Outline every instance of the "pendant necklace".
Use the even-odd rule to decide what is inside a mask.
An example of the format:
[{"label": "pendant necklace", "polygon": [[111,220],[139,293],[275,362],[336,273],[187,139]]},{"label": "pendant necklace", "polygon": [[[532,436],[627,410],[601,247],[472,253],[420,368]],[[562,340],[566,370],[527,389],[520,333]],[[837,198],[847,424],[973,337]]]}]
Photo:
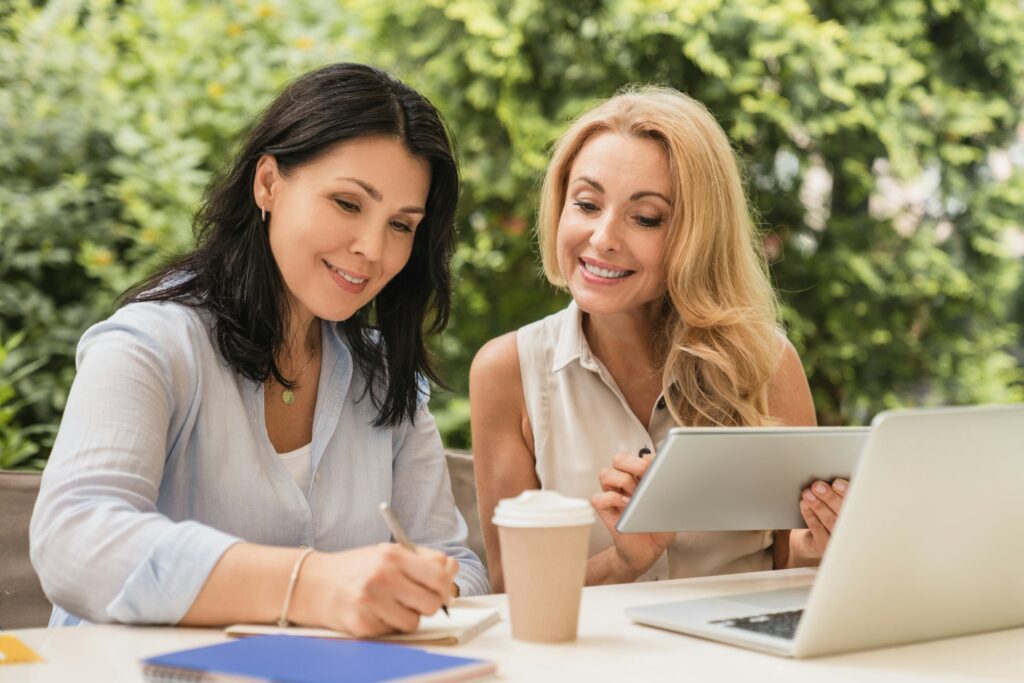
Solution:
[{"label": "pendant necklace", "polygon": [[[290,406],[294,403],[295,397],[294,389],[289,388],[285,388],[281,396],[283,403]],[[299,378],[302,375],[315,356],[316,353],[315,348],[310,350],[310,356],[299,372]]]}]

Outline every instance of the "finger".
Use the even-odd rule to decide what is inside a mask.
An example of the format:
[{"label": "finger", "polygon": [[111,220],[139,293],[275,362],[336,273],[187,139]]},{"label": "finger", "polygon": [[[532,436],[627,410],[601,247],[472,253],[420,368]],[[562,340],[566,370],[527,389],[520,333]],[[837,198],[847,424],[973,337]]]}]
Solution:
[{"label": "finger", "polygon": [[603,491],[610,491],[619,492],[624,495],[631,496],[637,484],[637,479],[632,475],[626,472],[616,469],[607,467],[600,470],[598,479]]},{"label": "finger", "polygon": [[419,548],[414,552],[399,548],[404,552],[397,556],[397,565],[402,574],[408,579],[437,594],[442,600],[451,580],[447,567],[447,561],[441,562],[435,560],[436,554],[442,554],[435,550],[427,548]]},{"label": "finger", "polygon": [[613,458],[612,464],[615,469],[625,472],[637,478],[641,478],[650,464],[653,455],[641,458],[635,454],[617,453]]},{"label": "finger", "polygon": [[817,481],[812,485],[811,489],[815,497],[830,509],[833,515],[838,515],[842,504],[843,499],[834,490],[831,485],[821,481]]},{"label": "finger", "polygon": [[430,561],[439,565],[450,578],[452,581],[458,573],[460,565],[456,559],[443,552],[430,548],[418,546],[416,551]]},{"label": "finger", "polygon": [[813,538],[814,544],[817,549],[824,549],[830,538],[830,534],[828,530],[822,523],[809,504],[805,502],[801,501],[800,506],[800,512]]},{"label": "finger", "polygon": [[832,484],[832,488],[838,496],[845,497],[847,491],[849,487],[849,482],[844,479],[836,479]]},{"label": "finger", "polygon": [[629,498],[615,492],[605,492],[596,494],[591,497],[591,503],[602,522],[613,536],[613,537],[618,533],[615,528],[625,506],[628,502]]},{"label": "finger", "polygon": [[591,503],[594,508],[599,511],[610,511],[621,512],[629,502],[630,498],[614,491],[601,492],[591,496]]},{"label": "finger", "polygon": [[396,603],[402,607],[413,612],[417,615],[429,616],[433,614],[443,605],[447,603],[450,590],[446,590],[444,595],[440,595],[403,575],[389,587],[389,593]]},{"label": "finger", "polygon": [[423,546],[416,546],[416,552],[419,556],[444,568],[450,558],[446,553],[435,549]]},{"label": "finger", "polygon": [[[406,599],[411,602],[416,599],[411,597],[413,590],[411,582],[401,588],[391,587],[375,593],[372,608],[374,615],[392,631],[409,632],[415,631],[419,627],[420,610],[409,607],[405,603]],[[433,607],[431,614],[438,608]]]},{"label": "finger", "polygon": [[445,604],[450,604],[451,588],[460,566],[458,561],[445,553],[430,548],[422,547],[417,547],[418,553],[429,561],[437,563],[444,571],[448,578],[448,591],[445,595]]},{"label": "finger", "polygon": [[802,505],[807,505],[815,514],[817,518],[825,527],[830,532],[834,525],[837,517],[834,511],[814,494],[811,489],[804,491],[803,496]]},{"label": "finger", "polygon": [[395,630],[376,616],[369,605],[364,605],[344,626],[344,630],[359,638],[368,638],[383,635]]}]

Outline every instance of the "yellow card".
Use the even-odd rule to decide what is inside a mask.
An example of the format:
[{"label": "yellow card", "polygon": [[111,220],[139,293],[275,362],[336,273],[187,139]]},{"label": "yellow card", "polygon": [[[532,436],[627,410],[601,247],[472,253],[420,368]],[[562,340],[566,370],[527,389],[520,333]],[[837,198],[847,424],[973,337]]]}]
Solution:
[{"label": "yellow card", "polygon": [[0,634],[0,665],[11,664],[37,662],[43,661],[41,657],[33,650],[17,638],[11,635],[6,635]]}]

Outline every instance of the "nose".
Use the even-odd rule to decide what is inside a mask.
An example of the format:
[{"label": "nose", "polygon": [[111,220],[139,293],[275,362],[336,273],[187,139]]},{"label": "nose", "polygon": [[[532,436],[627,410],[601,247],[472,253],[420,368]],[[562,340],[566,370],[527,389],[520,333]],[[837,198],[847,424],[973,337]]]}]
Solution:
[{"label": "nose", "polygon": [[385,248],[388,228],[386,224],[380,225],[369,225],[355,234],[349,247],[350,253],[361,256],[368,262],[376,262],[382,258]]},{"label": "nose", "polygon": [[592,226],[592,231],[589,242],[598,252],[607,252],[618,251],[621,245],[620,224],[620,220],[610,212],[606,213],[593,221]]}]

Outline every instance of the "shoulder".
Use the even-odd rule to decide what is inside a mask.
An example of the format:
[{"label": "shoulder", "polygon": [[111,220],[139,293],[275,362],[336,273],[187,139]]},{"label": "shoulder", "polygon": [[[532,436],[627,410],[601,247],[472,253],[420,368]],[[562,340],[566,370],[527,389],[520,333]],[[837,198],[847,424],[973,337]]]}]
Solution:
[{"label": "shoulder", "polygon": [[769,409],[772,415],[784,424],[795,425],[816,425],[816,420],[813,403],[805,372],[798,351],[781,330],[776,335],[778,352],[775,366],[768,384],[768,393]]},{"label": "shoulder", "polygon": [[470,382],[477,385],[481,382],[493,383],[497,386],[521,385],[517,332],[510,332],[491,340],[484,344],[474,357],[470,370]]},{"label": "shoulder", "polygon": [[87,331],[85,336],[90,338],[99,335],[120,332],[130,337],[135,337],[157,343],[171,343],[180,338],[193,336],[197,332],[208,333],[201,312],[196,309],[175,302],[135,302],[121,307],[108,318],[93,326]]},{"label": "shoulder", "polygon": [[803,369],[801,360],[798,352],[795,347],[782,330],[777,330],[775,335],[777,359],[774,373],[774,377],[787,377],[796,374],[803,375]]},{"label": "shoulder", "polygon": [[579,314],[574,305],[570,304],[570,306],[521,327],[514,333],[520,345],[531,348],[550,348],[554,347],[568,325],[574,325],[578,324],[576,319]]},{"label": "shoulder", "polygon": [[126,352],[149,352],[159,364],[169,367],[177,365],[184,360],[197,358],[201,348],[211,346],[212,342],[208,327],[201,311],[174,302],[138,302],[125,305],[108,318],[90,327],[79,341],[78,350],[79,361],[86,354],[98,349]]}]

